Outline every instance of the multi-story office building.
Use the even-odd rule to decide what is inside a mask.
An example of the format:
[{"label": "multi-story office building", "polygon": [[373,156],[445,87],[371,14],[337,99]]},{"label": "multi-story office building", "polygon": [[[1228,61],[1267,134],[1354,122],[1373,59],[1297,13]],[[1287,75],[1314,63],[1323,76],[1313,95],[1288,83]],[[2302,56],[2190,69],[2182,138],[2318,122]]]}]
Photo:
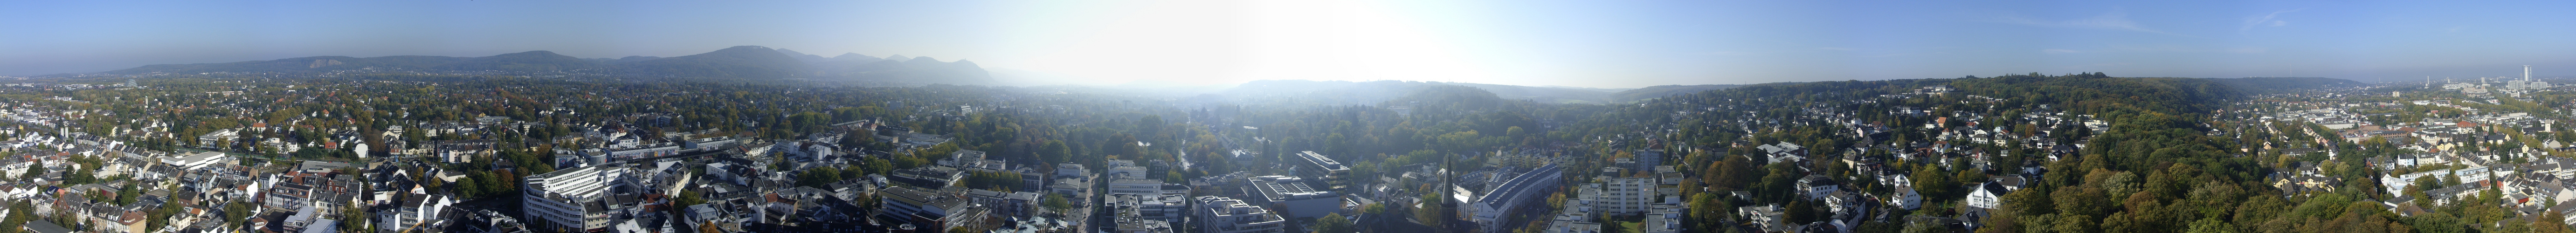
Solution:
[{"label": "multi-story office building", "polygon": [[1162,180],[1150,179],[1111,179],[1107,185],[1110,194],[1159,194],[1165,184]]},{"label": "multi-story office building", "polygon": [[620,191],[632,193],[635,188],[624,167],[604,166],[577,167],[525,177],[523,211],[532,222],[531,227],[556,231],[579,231],[602,230],[610,227],[610,213],[613,205],[624,205],[625,203],[610,203],[606,199]]},{"label": "multi-story office building", "polygon": [[1187,197],[1180,195],[1152,194],[1109,194],[1109,206],[1122,209],[1134,209],[1138,217],[1147,219],[1178,223],[1183,221],[1183,216],[1188,215]]},{"label": "multi-story office building", "polygon": [[1257,193],[1253,193],[1263,199],[1258,201],[1268,206],[1280,207],[1278,211],[1287,213],[1281,215],[1297,218],[1318,217],[1341,210],[1344,204],[1339,193],[1320,189],[1311,182],[1297,177],[1285,176],[1261,176],[1247,178],[1247,182]]},{"label": "multi-story office building", "polygon": [[896,186],[882,190],[880,200],[885,209],[881,214],[927,229],[932,229],[936,232],[947,232],[949,228],[974,225],[971,220],[980,219],[989,212],[974,208],[978,206],[970,200],[936,190],[930,190],[901,186]]},{"label": "multi-story office building", "polygon": [[1286,219],[1259,206],[1229,198],[1214,196],[1202,196],[1195,199],[1200,204],[1195,209],[1194,228],[1206,233],[1285,233]]},{"label": "multi-story office building", "polygon": [[1033,216],[1038,202],[1043,195],[1033,192],[1003,192],[984,190],[967,190],[967,197],[977,204],[991,209],[994,214],[1014,217],[1025,218]]},{"label": "multi-story office building", "polygon": [[1320,154],[1312,151],[1303,151],[1295,154],[1306,163],[1301,164],[1297,171],[1299,175],[1319,182],[1322,189],[1339,192],[1347,192],[1350,186],[1349,175],[1350,170],[1349,166]]}]

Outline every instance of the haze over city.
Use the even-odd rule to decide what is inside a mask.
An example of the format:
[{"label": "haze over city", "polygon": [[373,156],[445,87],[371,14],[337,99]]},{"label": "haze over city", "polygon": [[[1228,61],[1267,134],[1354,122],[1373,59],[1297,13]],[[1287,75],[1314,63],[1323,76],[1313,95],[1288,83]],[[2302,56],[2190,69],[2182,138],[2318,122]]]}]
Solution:
[{"label": "haze over city", "polygon": [[1280,233],[2089,232],[2576,233],[2576,91],[2576,31],[2571,2],[2293,1],[1285,1],[670,1],[522,0],[201,2],[147,1],[0,2],[0,233],[411,233],[617,232],[622,233]]},{"label": "haze over city", "polygon": [[819,54],[904,55],[973,60],[1009,75],[1080,79],[1077,83],[1172,82],[1209,84],[1261,79],[1409,80],[1596,87],[1944,77],[2032,72],[2050,73],[2103,72],[2126,76],[2216,77],[2312,76],[2374,81],[2406,78],[2502,76],[2523,65],[2541,65],[2543,77],[2558,67],[2576,70],[2576,45],[2558,43],[2576,32],[2551,28],[2576,23],[2564,1],[2489,2],[2197,1],[2188,2],[2062,1],[1996,1],[1965,3],[1834,1],[1616,1],[1610,2],[1490,1],[1094,1],[1072,2],[956,1],[921,2],[455,1],[276,1],[251,3],[179,1],[65,1],[12,3],[0,13],[0,28],[13,34],[0,42],[0,74],[20,76],[119,69],[149,64],[206,63],[333,55],[363,57],[402,55],[476,56],[545,49],[576,57],[674,56],[738,45],[760,45]]}]

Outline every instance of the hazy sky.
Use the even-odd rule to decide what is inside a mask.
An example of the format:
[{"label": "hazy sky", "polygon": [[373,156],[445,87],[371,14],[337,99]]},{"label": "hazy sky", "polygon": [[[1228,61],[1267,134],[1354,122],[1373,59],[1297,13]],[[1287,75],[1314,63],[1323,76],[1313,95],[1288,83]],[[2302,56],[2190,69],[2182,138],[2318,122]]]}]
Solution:
[{"label": "hazy sky", "polygon": [[2565,1],[2503,2],[2423,1],[2370,2],[2114,1],[1991,1],[1963,3],[1916,1],[756,1],[698,1],[435,0],[413,1],[18,1],[0,3],[0,76],[115,70],[149,64],[226,62],[334,55],[366,57],[396,55],[482,56],[543,49],[575,57],[680,56],[740,45],[760,45],[828,56],[851,52],[874,56],[899,55],[971,60],[1004,73],[1041,73],[1065,83],[1118,84],[1138,81],[1209,85],[1261,79],[1408,80],[1597,87],[1988,76],[1997,74],[2103,72],[2116,76],[2210,77],[2307,76],[2374,81],[2520,76],[2520,65],[2534,65],[2536,77],[2576,76],[2576,3]]}]

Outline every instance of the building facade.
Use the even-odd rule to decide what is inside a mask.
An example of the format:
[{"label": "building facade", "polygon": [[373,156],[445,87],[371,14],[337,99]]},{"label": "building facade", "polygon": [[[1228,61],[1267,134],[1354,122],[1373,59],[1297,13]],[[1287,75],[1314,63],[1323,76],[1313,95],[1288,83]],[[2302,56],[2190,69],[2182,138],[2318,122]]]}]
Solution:
[{"label": "building facade", "polygon": [[1206,233],[1285,233],[1286,219],[1259,206],[1229,198],[1214,196],[1202,196],[1195,199],[1200,204],[1195,210],[1195,228]]},{"label": "building facade", "polygon": [[1299,175],[1314,180],[1324,189],[1332,191],[1345,191],[1349,188],[1351,183],[1348,179],[1350,167],[1342,163],[1320,154],[1312,151],[1302,151],[1296,154],[1303,162],[1297,171]]},{"label": "building facade", "polygon": [[523,214],[532,220],[531,227],[559,231],[589,231],[609,227],[608,205],[603,201],[614,189],[632,187],[630,179],[626,179],[624,167],[594,166],[578,167],[525,177],[523,188],[525,196],[523,203]]},{"label": "building facade", "polygon": [[1578,195],[1579,200],[1601,214],[1616,215],[1635,215],[1642,214],[1648,209],[1648,205],[1656,202],[1657,198],[1653,197],[1657,182],[1655,178],[1610,178],[1604,183],[1587,184]]}]

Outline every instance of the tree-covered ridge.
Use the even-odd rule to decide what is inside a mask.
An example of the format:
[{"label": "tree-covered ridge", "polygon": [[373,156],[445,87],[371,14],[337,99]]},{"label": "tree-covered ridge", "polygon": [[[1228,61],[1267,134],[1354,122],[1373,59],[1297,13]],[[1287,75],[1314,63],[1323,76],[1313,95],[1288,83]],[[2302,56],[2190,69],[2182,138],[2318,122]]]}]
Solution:
[{"label": "tree-covered ridge", "polygon": [[1616,92],[1611,94],[1610,98],[1613,103],[1624,103],[1657,98],[1674,95],[1702,92],[1709,90],[1723,89],[1739,87],[1745,85],[1723,84],[1718,84],[1714,85],[1666,85],[1652,86]]},{"label": "tree-covered ridge", "polygon": [[927,57],[893,60],[850,54],[834,59],[796,53],[814,59],[802,59],[785,53],[793,52],[757,46],[737,46],[706,53],[665,58],[632,56],[621,59],[584,59],[543,51],[532,51],[481,57],[405,56],[367,57],[323,56],[223,63],[159,64],[104,72],[100,74],[168,76],[204,75],[214,73],[249,74],[277,78],[332,75],[395,74],[485,75],[500,74],[536,76],[572,76],[614,79],[639,78],[731,81],[736,80],[770,81],[791,78],[856,81],[866,83],[913,85],[934,84],[992,84],[991,74],[970,60],[942,61]]},{"label": "tree-covered ridge", "polygon": [[1254,80],[1221,90],[1190,90],[1209,92],[1202,96],[1208,101],[1221,101],[1249,105],[1381,105],[1385,101],[1411,94],[1425,88],[1451,86],[1474,88],[1506,100],[1528,100],[1540,103],[1563,104],[1600,104],[1611,103],[1608,96],[1612,93],[1599,89],[1547,86],[1524,86],[1469,83],[1405,81],[1387,80],[1358,82],[1346,81],[1276,80]]},{"label": "tree-covered ridge", "polygon": [[568,71],[597,68],[602,65],[586,60],[542,50],[464,59],[456,62],[441,65],[434,68],[450,70],[479,70],[525,72],[558,71]]},{"label": "tree-covered ridge", "polygon": [[362,58],[339,56],[324,56],[224,63],[178,64],[145,65],[141,67],[104,72],[111,74],[131,74],[176,73],[187,74],[211,72],[309,72],[374,69],[387,69],[421,71],[445,70],[468,71],[546,72],[555,71],[567,71],[596,68],[601,66],[595,62],[558,54],[548,51],[530,51],[482,57],[406,56],[391,56]]},{"label": "tree-covered ridge", "polygon": [[1377,105],[1352,105],[1296,107],[1223,106],[1210,110],[1232,118],[1235,125],[1258,127],[1257,133],[1233,134],[1238,141],[1252,141],[1254,136],[1273,140],[1270,146],[1253,149],[1272,155],[1310,150],[1344,161],[1355,161],[1355,172],[1366,174],[1382,171],[1387,167],[1437,162],[1442,155],[1457,155],[1462,160],[1480,160],[1491,156],[1494,149],[1535,148],[1552,141],[1562,141],[1575,136],[1545,130],[1539,122],[1586,118],[1604,108],[1597,105],[1572,105],[1546,104],[1523,100],[1506,100],[1479,88],[1441,85],[1425,87]]},{"label": "tree-covered ridge", "polygon": [[[1679,164],[1697,174],[1706,191],[1686,189],[1698,229],[1737,229],[1717,223],[1740,219],[1733,206],[1786,205],[1790,220],[1823,220],[1820,204],[1793,197],[1790,183],[1807,174],[1826,175],[1868,193],[1886,193],[1895,188],[1873,179],[1886,173],[1912,177],[1914,190],[1923,193],[1932,204],[1907,214],[1976,220],[1980,232],[2404,232],[2410,229],[2464,229],[2466,221],[2448,216],[2399,217],[2374,201],[2366,186],[2321,195],[2289,196],[2261,179],[2277,169],[2248,156],[2237,138],[2213,137],[2213,131],[2242,123],[2216,115],[2248,96],[2230,82],[2187,78],[2126,78],[2090,73],[2067,75],[2013,75],[1979,78],[1860,81],[1764,84],[1666,97],[1615,113],[1602,120],[1645,123],[1625,130],[1679,129],[1678,139],[1691,143],[1661,147],[1716,147],[1724,152],[1690,155]],[[1956,146],[1988,157],[1998,169],[1976,169],[1930,160],[1905,160],[1892,156],[1921,148],[1924,144]],[[2031,179],[2021,189],[2003,195],[1998,209],[1976,210],[1961,207],[1972,186],[2006,174]],[[1815,150],[1812,164],[1764,164],[1754,146],[1790,142]],[[1859,226],[1861,232],[1885,232],[1912,229],[1906,221],[1877,221]],[[1955,137],[1963,130],[1989,131],[2019,139],[1978,142]],[[2052,161],[2049,144],[2081,147]],[[2371,173],[2345,172],[2341,178],[2367,184]],[[1722,197],[1727,191],[1751,191],[1753,200]],[[2102,120],[2108,127],[2097,129],[2080,124],[2084,120]],[[2025,164],[2045,170],[2031,174],[2015,168]],[[1899,108],[1923,111],[1917,115],[1897,113]],[[1844,161],[1887,161],[1873,164],[1848,164]],[[1878,174],[1859,173],[1848,168],[1882,171]],[[1950,92],[1930,91],[1945,86]]]},{"label": "tree-covered ridge", "polygon": [[2290,91],[2326,87],[2357,87],[2366,86],[2367,84],[2356,81],[2340,79],[2316,77],[2248,77],[2244,78],[2230,78],[2210,79],[2237,88],[2242,92],[2255,94],[2272,93],[2285,93]]},{"label": "tree-covered ridge", "polygon": [[773,49],[757,46],[737,46],[706,53],[650,60],[620,65],[624,70],[638,74],[677,77],[721,77],[744,78],[777,78],[813,76],[806,64]]},{"label": "tree-covered ridge", "polygon": [[1963,78],[1951,83],[1965,93],[2002,99],[2006,106],[2028,104],[2050,104],[2086,114],[2120,115],[2154,113],[2174,115],[2203,115],[2245,95],[2232,88],[2208,79],[2180,78],[2117,78],[2098,73],[2048,76],[2034,74],[2002,76],[1986,78]]},{"label": "tree-covered ridge", "polygon": [[[50,109],[80,109],[69,128],[157,149],[196,148],[235,152],[253,158],[347,161],[355,157],[343,149],[285,152],[250,141],[367,143],[373,151],[457,140],[499,140],[494,156],[428,166],[463,173],[453,183],[414,178],[429,190],[471,199],[509,196],[521,177],[550,171],[546,156],[592,130],[691,138],[722,136],[778,141],[805,140],[867,155],[842,164],[792,165],[780,156],[770,166],[798,186],[822,186],[890,171],[923,167],[962,150],[976,150],[1018,166],[1069,163],[1098,168],[1114,159],[1176,167],[1155,177],[1175,184],[1230,174],[1287,175],[1304,150],[1350,164],[1354,193],[1387,192],[1397,198],[1362,217],[1362,229],[1386,232],[1386,207],[1410,212],[1417,222],[1448,222],[1438,204],[1412,208],[1410,197],[1437,202],[1446,188],[1424,175],[1468,179],[1554,164],[1567,172],[1559,189],[1535,191],[1550,211],[1582,207],[1568,201],[1596,178],[1666,177],[1651,165],[1670,165],[1688,177],[1673,187],[1690,209],[1684,224],[1698,233],[1745,230],[1741,207],[1778,206],[1786,222],[1811,223],[1836,218],[1830,203],[1800,191],[1801,180],[1830,180],[1853,192],[1883,197],[1911,189],[1927,199],[1919,210],[1897,211],[1856,226],[1861,233],[1943,228],[1926,219],[1965,219],[1992,232],[2292,232],[2414,230],[2441,232],[2516,228],[2471,226],[2500,221],[2508,209],[2468,204],[2424,207],[2437,214],[2398,217],[2371,201],[2391,199],[2367,182],[2380,174],[2361,158],[2405,152],[2369,142],[2281,147],[2348,147],[2346,156],[2285,155],[2266,145],[2340,138],[2318,126],[2246,120],[2248,95],[2221,81],[2177,78],[2127,78],[2088,74],[1762,84],[1689,93],[1625,104],[1568,104],[1511,97],[1485,88],[1422,82],[1377,83],[1372,98],[1317,91],[1263,95],[1243,101],[1179,99],[1046,87],[923,86],[919,87],[828,87],[760,82],[611,82],[496,76],[369,74],[293,79],[248,78],[219,74],[141,80],[147,88],[103,89],[14,87],[0,101]],[[2297,167],[2291,161],[2322,164],[2322,175],[2356,182],[2344,191],[2289,193],[2274,188],[2262,177]],[[2014,175],[2026,180],[1994,209],[1968,208],[1975,185],[2010,180]],[[479,121],[478,117],[505,117],[514,126],[453,133],[383,129]],[[1009,173],[975,172],[960,181],[966,188],[1023,192]],[[955,140],[934,146],[899,147],[876,137],[823,138],[839,135],[913,136],[910,132]],[[1784,143],[1805,147],[1805,157],[1778,162],[1759,147]],[[1510,216],[1515,231],[1545,228],[1544,216]],[[231,138],[202,141],[193,136],[267,124]],[[64,170],[77,183],[117,179]],[[1598,220],[1626,228],[1640,223],[1625,217]],[[860,120],[895,128],[836,127]],[[1663,150],[1665,157],[1635,165],[1651,150]],[[701,192],[674,199],[677,203],[702,203]],[[1092,197],[1048,197],[1083,204]]]},{"label": "tree-covered ridge", "polygon": [[426,69],[465,60],[468,58],[436,56],[393,56],[362,58],[339,56],[318,56],[259,61],[220,63],[179,64],[161,64],[104,72],[108,74],[188,73],[219,72],[306,72],[357,69],[371,67],[397,69]]}]

